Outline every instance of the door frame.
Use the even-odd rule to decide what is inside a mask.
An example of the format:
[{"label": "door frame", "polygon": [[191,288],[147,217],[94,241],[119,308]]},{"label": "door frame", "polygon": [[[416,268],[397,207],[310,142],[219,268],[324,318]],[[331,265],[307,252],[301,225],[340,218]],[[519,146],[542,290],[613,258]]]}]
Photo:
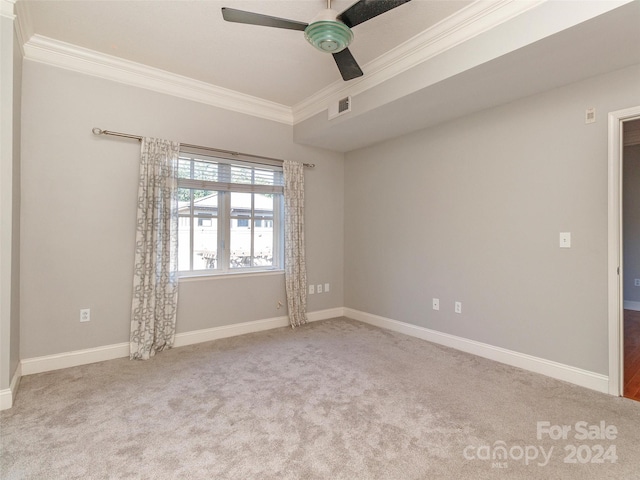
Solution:
[{"label": "door frame", "polygon": [[638,106],[612,112],[608,116],[608,321],[609,353],[609,393],[616,396],[623,396],[624,390],[624,353],[623,346],[624,324],[623,281],[622,191],[623,165],[623,123],[629,120],[640,118],[640,105]]}]

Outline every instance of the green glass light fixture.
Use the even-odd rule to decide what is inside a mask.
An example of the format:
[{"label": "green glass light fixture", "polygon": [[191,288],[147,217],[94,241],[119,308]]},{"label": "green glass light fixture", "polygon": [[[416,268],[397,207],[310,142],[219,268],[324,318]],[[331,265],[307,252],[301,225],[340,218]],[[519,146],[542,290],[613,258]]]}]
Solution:
[{"label": "green glass light fixture", "polygon": [[302,31],[307,41],[320,52],[331,54],[339,70],[343,80],[348,81],[363,76],[363,72],[348,47],[354,39],[352,28],[402,5],[412,0],[357,0],[340,14],[331,8],[331,0],[326,0],[326,7],[310,23],[225,7],[221,8],[224,21],[230,22],[291,30]]},{"label": "green glass light fixture", "polygon": [[329,53],[337,53],[347,48],[352,41],[354,37],[353,33],[349,27],[337,19],[338,13],[330,8],[330,0],[328,2],[328,8],[320,12],[310,23],[304,31],[305,37],[309,43],[322,52]]}]

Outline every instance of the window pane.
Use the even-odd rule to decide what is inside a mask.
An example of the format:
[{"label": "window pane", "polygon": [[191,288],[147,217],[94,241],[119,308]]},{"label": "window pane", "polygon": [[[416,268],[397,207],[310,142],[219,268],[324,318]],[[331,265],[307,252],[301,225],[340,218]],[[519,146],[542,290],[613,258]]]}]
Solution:
[{"label": "window pane", "polygon": [[182,178],[189,179],[191,178],[191,160],[187,158],[180,157],[178,164],[178,178]]},{"label": "window pane", "polygon": [[230,237],[230,267],[233,268],[251,267],[251,228],[243,227],[239,228],[231,228]]},{"label": "window pane", "polygon": [[254,194],[254,228],[253,232],[254,238],[254,257],[253,262],[254,266],[273,266],[273,251],[274,247],[273,234],[274,195]]},{"label": "window pane", "polygon": [[245,193],[231,192],[231,207],[232,225],[230,233],[230,252],[229,264],[230,268],[243,268],[252,266],[252,231],[251,226],[252,198],[253,194],[249,193]]},{"label": "window pane", "polygon": [[234,218],[242,217],[249,218],[251,217],[252,203],[252,193],[245,193],[231,192],[231,216]]},{"label": "window pane", "polygon": [[207,190],[197,190],[193,189],[193,210],[195,221],[193,228],[193,270],[201,270],[217,268],[218,223],[217,222],[218,200],[218,192]]},{"label": "window pane", "polygon": [[230,268],[238,268],[264,266],[273,266],[273,251],[274,247],[273,228],[274,199],[272,195],[231,192],[231,199],[232,214],[233,218],[230,236]]},{"label": "window pane", "polygon": [[193,160],[187,157],[180,157],[178,164],[178,178],[203,180],[210,181],[218,181],[219,165],[216,163],[197,161],[197,159]]},{"label": "window pane", "polygon": [[231,165],[229,172],[230,177],[229,180],[231,183],[244,184],[269,185],[283,185],[282,173],[280,169],[266,168],[258,168],[239,165]]},{"label": "window pane", "polygon": [[178,239],[178,271],[186,271],[190,270],[190,249],[191,217],[179,216]]},{"label": "window pane", "polygon": [[190,206],[191,190],[187,188],[178,188],[179,214],[190,214]]},{"label": "window pane", "polygon": [[194,241],[193,264],[193,270],[198,270],[213,269],[217,268],[217,219],[214,219],[211,226],[194,226]]},{"label": "window pane", "polygon": [[199,217],[204,217],[209,218],[217,216],[218,208],[218,192],[207,190],[193,190],[193,195],[194,199],[193,204],[193,214]]},{"label": "window pane", "polygon": [[276,184],[275,177],[275,173],[273,170],[269,170],[255,169],[254,174],[254,183],[257,184],[268,185],[272,185]]},{"label": "window pane", "polygon": [[265,195],[260,193],[256,193],[255,196],[253,208],[254,208],[254,214],[255,218],[262,218],[266,220],[273,220],[273,195]]},{"label": "window pane", "polygon": [[253,262],[254,266],[273,266],[273,222],[265,220],[255,220],[254,237],[254,257]]},{"label": "window pane", "polygon": [[248,184],[252,184],[253,182],[252,168],[239,166],[231,166],[231,183]]},{"label": "window pane", "polygon": [[254,194],[254,204],[255,218],[266,219],[273,219],[274,203],[274,199],[273,195],[259,194]]},{"label": "window pane", "polygon": [[219,167],[218,164],[212,163],[198,162],[194,162],[194,170],[193,177],[194,179],[212,181],[218,181],[218,171]]},{"label": "window pane", "polygon": [[[178,188],[178,212],[179,216],[178,239],[178,271],[187,271],[191,269],[190,261],[191,231],[191,189],[183,188]],[[182,160],[180,160],[180,173],[184,172],[184,166]]]}]

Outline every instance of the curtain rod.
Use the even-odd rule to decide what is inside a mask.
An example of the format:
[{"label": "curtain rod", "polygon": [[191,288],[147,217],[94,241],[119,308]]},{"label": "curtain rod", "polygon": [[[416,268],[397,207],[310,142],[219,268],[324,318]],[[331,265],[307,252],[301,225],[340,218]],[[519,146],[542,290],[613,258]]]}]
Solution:
[{"label": "curtain rod", "polygon": [[[226,154],[236,157],[237,156],[241,156],[249,158],[267,160],[279,162],[283,162],[283,160],[275,158],[268,157],[226,150],[203,146],[181,143],[180,145],[188,148],[192,148]],[[143,137],[142,136],[123,133],[105,130],[96,127],[91,130],[94,135],[107,135],[128,138],[134,139],[141,141]],[[304,163],[303,166],[310,168],[314,168],[315,164]]]}]

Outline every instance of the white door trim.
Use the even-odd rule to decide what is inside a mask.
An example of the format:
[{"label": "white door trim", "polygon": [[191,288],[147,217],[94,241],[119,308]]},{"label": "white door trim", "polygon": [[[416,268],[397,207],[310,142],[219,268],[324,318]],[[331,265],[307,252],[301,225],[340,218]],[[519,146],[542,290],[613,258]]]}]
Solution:
[{"label": "white door trim", "polygon": [[622,123],[633,118],[640,117],[640,105],[635,107],[609,113],[608,120],[608,323],[609,345],[609,393],[618,396],[623,396],[623,300],[622,281],[623,275],[622,266],[622,160],[623,151],[622,130]]}]

